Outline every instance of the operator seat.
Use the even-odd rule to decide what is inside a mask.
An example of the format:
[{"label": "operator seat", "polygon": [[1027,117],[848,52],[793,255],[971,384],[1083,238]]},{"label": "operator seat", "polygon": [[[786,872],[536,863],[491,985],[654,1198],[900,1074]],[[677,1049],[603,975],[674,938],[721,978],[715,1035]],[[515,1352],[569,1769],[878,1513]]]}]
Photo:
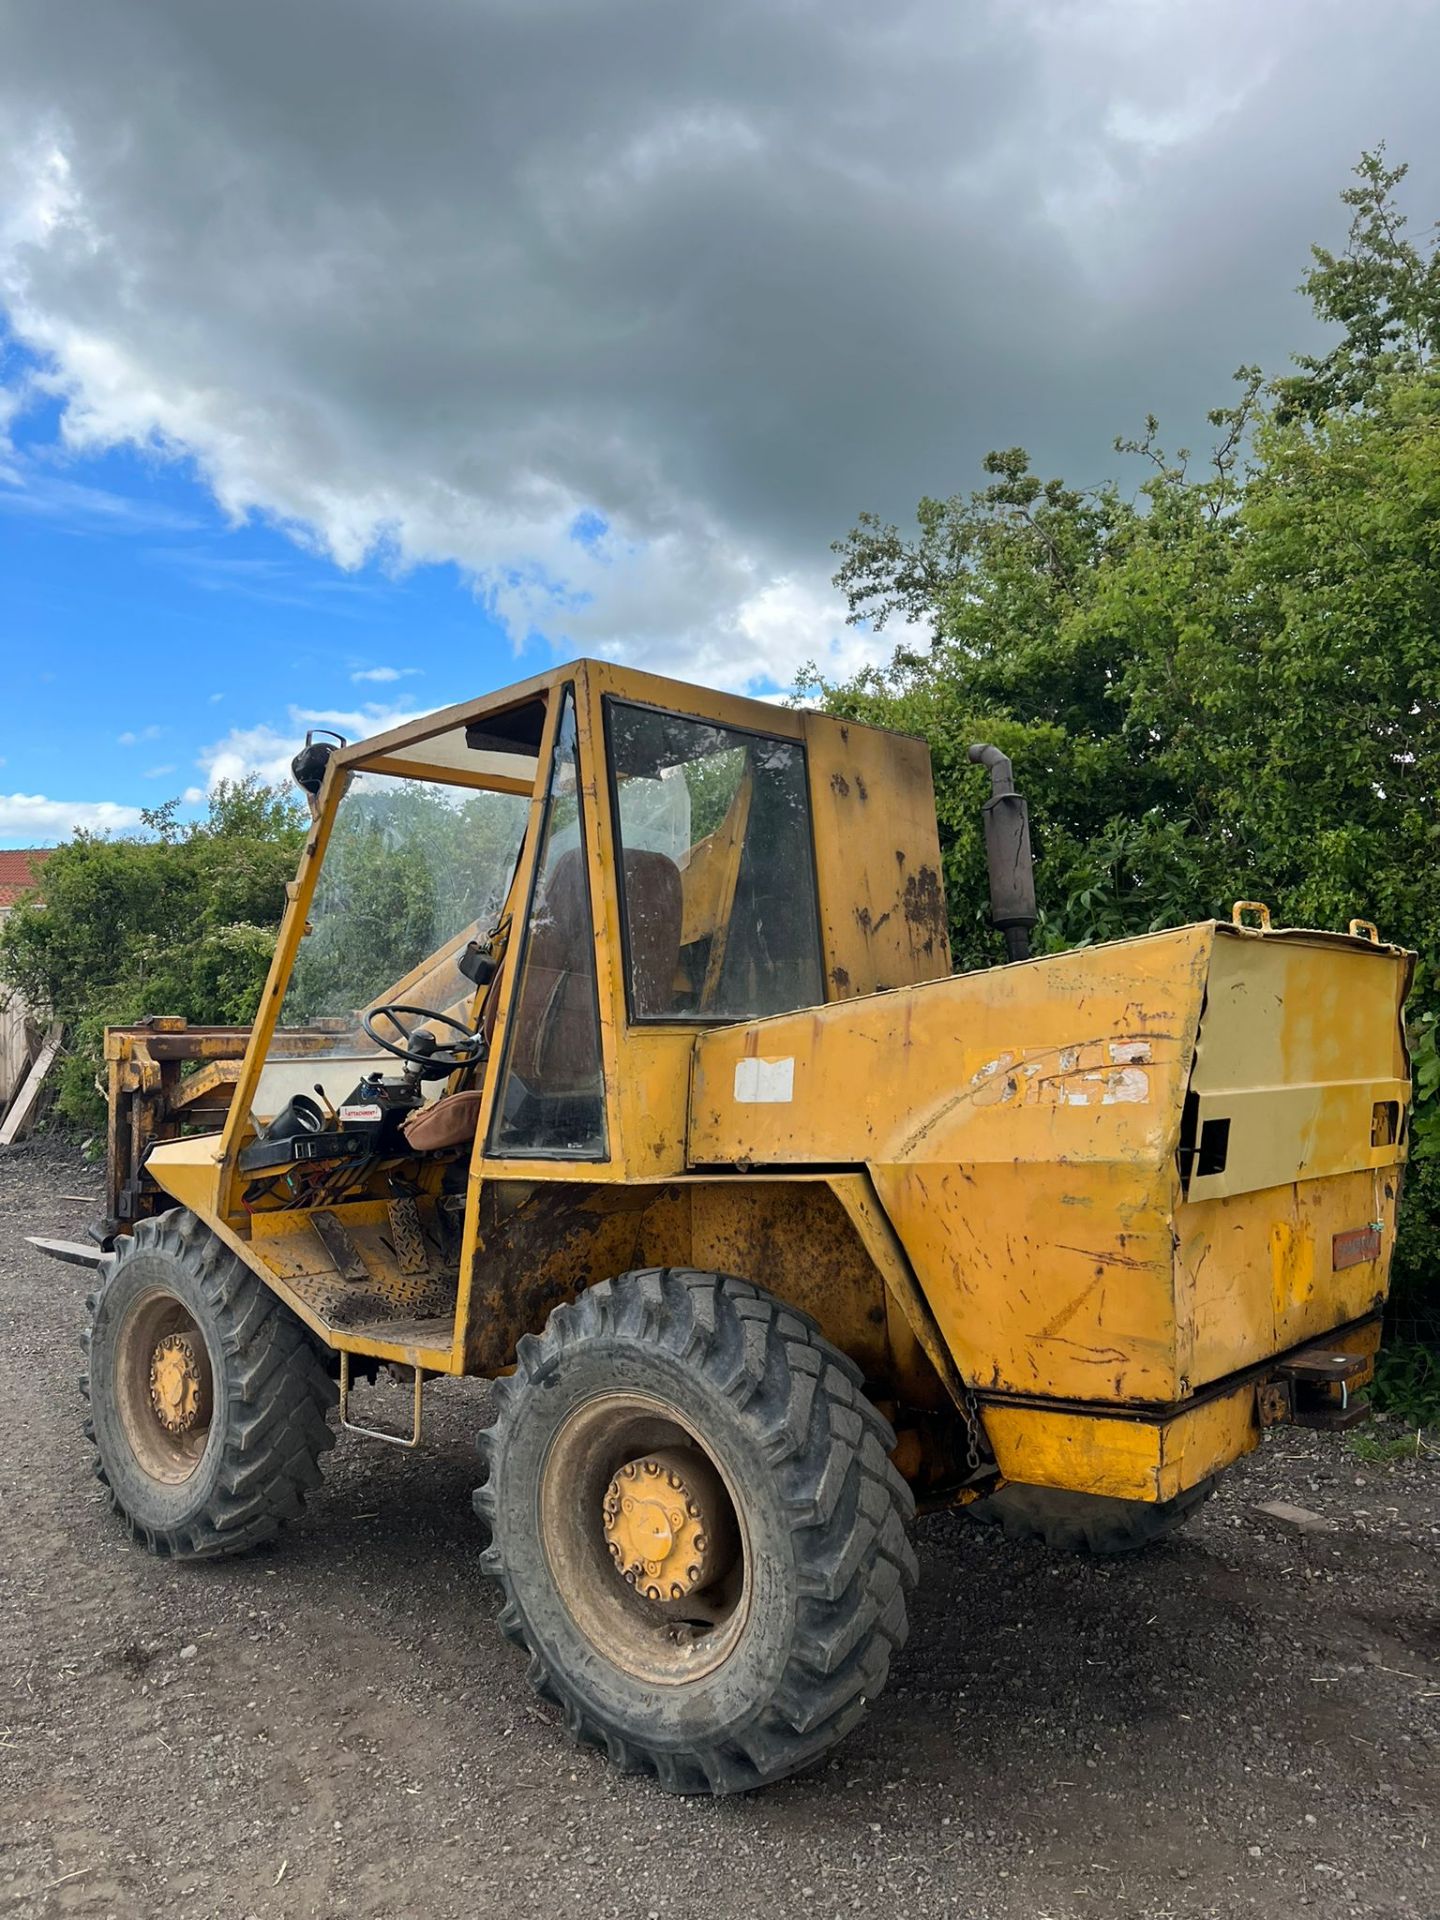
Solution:
[{"label": "operator seat", "polygon": [[[511,1064],[533,1093],[549,1096],[593,1090],[600,1070],[598,1024],[594,1013],[595,944],[582,851],[572,847],[558,858],[532,925],[528,952],[523,958]],[[662,1016],[672,1009],[683,914],[682,886],[678,868],[666,855],[646,850],[626,850],[624,862],[633,1004],[639,1017]]]},{"label": "operator seat", "polygon": [[659,852],[637,849],[624,852],[624,870],[631,995],[634,1014],[640,1018],[659,1018],[674,1012],[683,923],[683,889],[680,871],[673,860]]}]

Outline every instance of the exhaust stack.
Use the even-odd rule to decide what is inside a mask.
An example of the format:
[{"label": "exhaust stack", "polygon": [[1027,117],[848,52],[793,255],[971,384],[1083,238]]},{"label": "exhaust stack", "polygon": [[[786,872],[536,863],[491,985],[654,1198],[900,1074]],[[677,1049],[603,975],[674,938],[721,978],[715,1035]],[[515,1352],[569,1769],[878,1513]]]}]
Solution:
[{"label": "exhaust stack", "polygon": [[1004,937],[1010,963],[1030,958],[1030,932],[1038,920],[1026,800],[1015,791],[1011,761],[993,745],[978,743],[970,746],[968,759],[990,769],[992,795],[983,810],[992,924]]}]

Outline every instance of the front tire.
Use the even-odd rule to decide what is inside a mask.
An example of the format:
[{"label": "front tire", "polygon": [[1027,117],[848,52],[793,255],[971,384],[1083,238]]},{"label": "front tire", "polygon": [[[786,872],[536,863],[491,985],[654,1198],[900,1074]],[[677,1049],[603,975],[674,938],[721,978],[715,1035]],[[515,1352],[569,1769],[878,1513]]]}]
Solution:
[{"label": "front tire", "polygon": [[91,1322],[83,1337],[90,1366],[81,1383],[91,1407],[85,1431],[97,1448],[96,1474],[134,1538],[153,1553],[185,1559],[237,1555],[273,1537],[319,1483],[319,1455],[335,1442],[325,1418],[337,1395],[318,1348],[299,1318],[191,1213],[179,1209],[141,1222],[119,1248],[90,1304]]},{"label": "front tire", "polygon": [[892,1654],[904,1644],[916,1563],[906,1532],[914,1501],[888,1457],[895,1437],[860,1389],[860,1372],[803,1316],[737,1278],[679,1269],[632,1273],[594,1287],[553,1313],[543,1334],[520,1341],[516,1374],[500,1383],[499,1418],[479,1443],[491,1471],[474,1504],[493,1535],[481,1567],[502,1585],[501,1629],[531,1654],[531,1684],[562,1709],[571,1732],[627,1770],[647,1770],[669,1791],[726,1793],[760,1787],[813,1763],[855,1725],[886,1682]]}]

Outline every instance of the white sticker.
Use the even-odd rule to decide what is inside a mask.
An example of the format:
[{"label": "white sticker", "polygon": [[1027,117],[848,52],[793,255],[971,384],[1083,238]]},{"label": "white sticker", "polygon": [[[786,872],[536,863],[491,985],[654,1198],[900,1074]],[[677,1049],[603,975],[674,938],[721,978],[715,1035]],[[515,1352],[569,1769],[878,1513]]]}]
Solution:
[{"label": "white sticker", "polygon": [[742,1104],[776,1104],[793,1102],[794,1058],[769,1059],[746,1057],[736,1063],[734,1078],[734,1100]]},{"label": "white sticker", "polygon": [[339,1110],[339,1118],[344,1124],[371,1122],[380,1122],[383,1118],[383,1110],[379,1104],[342,1105]]},{"label": "white sticker", "polygon": [[1142,1068],[1135,1066],[1126,1066],[1109,1072],[1105,1094],[1102,1098],[1102,1104],[1131,1103],[1147,1103],[1150,1097],[1149,1078]]},{"label": "white sticker", "polygon": [[1151,1059],[1151,1050],[1149,1042],[1144,1040],[1112,1041],[1109,1048],[1110,1058],[1113,1063],[1123,1065],[1127,1064],[1148,1063]]}]

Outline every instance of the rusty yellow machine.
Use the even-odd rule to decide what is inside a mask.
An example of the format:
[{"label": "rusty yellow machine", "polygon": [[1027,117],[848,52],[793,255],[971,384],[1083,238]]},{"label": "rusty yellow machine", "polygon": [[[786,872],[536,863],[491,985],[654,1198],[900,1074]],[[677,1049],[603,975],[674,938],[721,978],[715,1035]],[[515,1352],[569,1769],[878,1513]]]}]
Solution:
[{"label": "rusty yellow machine", "polygon": [[751,1789],[814,1761],[863,1716],[906,1636],[914,1505],[964,1505],[1055,1543],[1104,1551],[1144,1545],[1172,1529],[1273,1422],[1349,1423],[1376,1353],[1405,1147],[1409,1073],[1401,1019],[1411,960],[1358,921],[1345,934],[1272,928],[1263,909],[1088,949],[1029,959],[1028,827],[1002,756],[988,748],[993,907],[1013,964],[952,975],[928,751],[913,739],[585,660],[353,745],[314,739],[296,763],[314,818],[253,1030],[195,1030],[165,1019],[112,1034],[111,1215],[88,1327],[90,1426],[112,1504],[144,1546],[185,1559],[245,1551],[297,1515],[336,1429],[364,1431],[354,1382],[388,1370],[410,1391],[380,1438],[419,1443],[426,1386],[447,1374],[499,1381],[475,1506],[489,1534],[480,1563],[502,1588],[500,1621],[575,1734],[680,1792]]}]

